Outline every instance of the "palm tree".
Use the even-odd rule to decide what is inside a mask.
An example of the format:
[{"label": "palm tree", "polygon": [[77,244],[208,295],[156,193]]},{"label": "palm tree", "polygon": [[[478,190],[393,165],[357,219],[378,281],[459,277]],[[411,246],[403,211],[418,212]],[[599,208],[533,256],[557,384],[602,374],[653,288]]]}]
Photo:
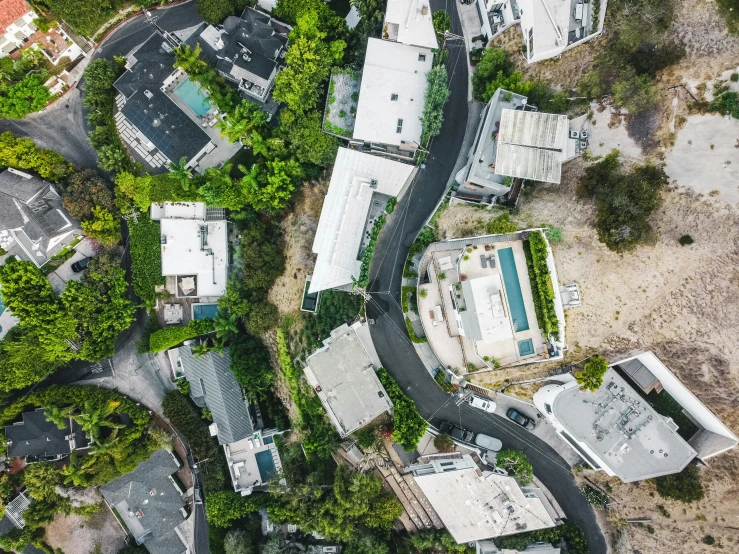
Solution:
[{"label": "palm tree", "polygon": [[77,453],[73,452],[70,457],[68,462],[60,472],[63,477],[64,484],[71,485],[85,487],[89,484],[90,478],[85,468],[80,462]]},{"label": "palm tree", "polygon": [[210,350],[208,343],[209,339],[207,338],[200,344],[192,347],[192,351],[194,355],[194,358],[198,358],[203,355],[207,354]]},{"label": "palm tree", "polygon": [[187,73],[191,73],[198,66],[203,62],[200,59],[200,54],[202,50],[198,43],[193,51],[188,44],[183,44],[179,47],[174,48],[175,58],[174,67],[181,69]]},{"label": "palm tree", "polygon": [[186,192],[190,187],[190,181],[192,178],[192,173],[187,166],[187,157],[181,157],[178,163],[170,162],[169,166],[170,170],[169,177],[178,181]]},{"label": "palm tree", "polygon": [[219,310],[214,320],[214,324],[216,331],[216,338],[225,340],[238,333],[237,317],[234,313],[230,315],[226,312]]},{"label": "palm tree", "polygon": [[73,416],[80,425],[89,438],[91,445],[95,443],[101,427],[106,427],[114,429],[119,429],[125,427],[123,424],[111,421],[106,418],[113,414],[120,402],[108,402],[103,408],[93,408],[90,403],[86,403],[81,413]]},{"label": "palm tree", "polygon": [[90,463],[87,465],[91,465],[101,457],[107,455],[111,455],[116,447],[115,439],[117,429],[104,442],[97,443],[91,446],[89,450]]},{"label": "palm tree", "polygon": [[56,406],[51,406],[45,410],[45,419],[50,422],[54,423],[61,430],[65,429],[69,424],[69,419],[72,415],[74,408],[72,407],[60,408]]}]

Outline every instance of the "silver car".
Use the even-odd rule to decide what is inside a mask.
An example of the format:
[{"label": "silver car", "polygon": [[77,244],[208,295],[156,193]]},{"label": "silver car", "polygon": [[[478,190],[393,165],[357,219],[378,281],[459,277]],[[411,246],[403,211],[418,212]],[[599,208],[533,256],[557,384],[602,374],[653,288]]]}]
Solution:
[{"label": "silver car", "polygon": [[474,443],[478,446],[486,450],[494,452],[499,452],[502,448],[502,443],[499,439],[483,434],[478,434],[475,438]]}]

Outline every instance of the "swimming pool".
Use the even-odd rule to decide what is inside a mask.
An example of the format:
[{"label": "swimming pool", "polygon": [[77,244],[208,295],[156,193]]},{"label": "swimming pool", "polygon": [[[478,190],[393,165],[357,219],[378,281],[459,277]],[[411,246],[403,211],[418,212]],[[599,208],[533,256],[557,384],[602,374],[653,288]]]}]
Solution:
[{"label": "swimming pool", "polygon": [[271,479],[275,475],[276,471],[274,461],[272,456],[271,449],[268,449],[255,454],[256,461],[261,478],[261,481],[264,483]]},{"label": "swimming pool", "polygon": [[498,255],[500,262],[500,268],[503,275],[504,284],[512,319],[514,324],[515,331],[518,332],[529,330],[529,325],[526,313],[522,292],[512,249],[509,247],[498,251]]},{"label": "swimming pool", "polygon": [[197,86],[188,79],[185,79],[175,90],[175,94],[186,103],[195,114],[199,116],[203,116],[207,113],[211,106],[207,98],[202,93]]},{"label": "swimming pool", "polygon": [[218,304],[192,304],[192,319],[197,320],[214,318],[217,314],[218,310]]},{"label": "swimming pool", "polygon": [[533,340],[530,338],[518,342],[518,348],[520,356],[526,356],[533,355],[535,352],[533,344]]}]

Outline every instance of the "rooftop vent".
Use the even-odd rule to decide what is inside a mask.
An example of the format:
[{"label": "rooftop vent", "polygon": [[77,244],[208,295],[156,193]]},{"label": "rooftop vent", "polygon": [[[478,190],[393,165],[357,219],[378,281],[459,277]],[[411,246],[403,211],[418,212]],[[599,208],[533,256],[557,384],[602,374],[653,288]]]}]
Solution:
[{"label": "rooftop vent", "polygon": [[376,179],[372,179],[370,182],[370,187],[376,189],[378,186],[378,182]]},{"label": "rooftop vent", "polygon": [[146,89],[144,90],[144,94],[146,98],[151,100],[152,99],[154,95],[153,94],[150,90]]},{"label": "rooftop vent", "polygon": [[382,398],[384,397],[384,393],[382,391],[378,391],[378,397]]},{"label": "rooftop vent", "polygon": [[163,245],[167,244],[167,236],[164,234],[163,233],[160,237],[160,244],[164,244]]}]

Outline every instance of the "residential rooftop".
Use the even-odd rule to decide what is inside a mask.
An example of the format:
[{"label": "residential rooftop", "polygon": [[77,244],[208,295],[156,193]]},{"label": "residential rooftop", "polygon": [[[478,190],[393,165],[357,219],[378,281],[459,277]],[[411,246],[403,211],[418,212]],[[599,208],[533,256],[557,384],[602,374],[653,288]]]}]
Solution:
[{"label": "residential rooftop", "polygon": [[179,468],[172,454],[168,450],[159,449],[153,453],[149,459],[139,463],[134,471],[124,475],[102,487],[101,491],[107,503],[116,512],[138,545],[143,544],[151,554],[182,554],[187,551],[187,547],[177,528],[185,519],[184,501],[180,492],[175,486],[171,477]]},{"label": "residential rooftop", "polygon": [[420,143],[422,130],[421,122],[424,108],[428,72],[432,69],[433,53],[429,48],[420,48],[399,43],[370,38],[368,41],[353,136],[354,139],[406,148],[414,151]]},{"label": "residential rooftop", "polygon": [[[204,203],[165,203],[161,205],[152,205],[151,210],[152,219],[160,219],[161,233],[161,250],[162,276],[178,276],[177,295],[187,297],[218,297],[225,294],[228,271],[228,235],[227,222],[223,214],[224,210],[207,208]],[[182,286],[183,279],[193,279],[189,282],[192,286]]]},{"label": "residential rooftop", "polygon": [[468,454],[452,460],[449,455],[440,455],[438,460],[420,466],[421,471],[414,471],[414,480],[429,500],[453,538],[459,544],[552,527],[556,524],[544,504],[542,497],[533,490],[524,491],[513,478],[495,473],[480,470]]},{"label": "residential rooftop", "polygon": [[570,46],[592,35],[592,31],[599,32],[602,18],[593,25],[593,13],[592,3],[584,3],[577,0],[518,0],[520,7],[520,22],[526,50],[524,55],[530,63],[554,57],[558,55]]},{"label": "residential rooftop", "polygon": [[605,469],[626,483],[680,472],[696,455],[696,451],[681,438],[673,421],[658,414],[613,368],[608,368],[601,386],[596,392],[584,391],[573,378],[560,380],[565,384],[552,384],[542,387],[534,397],[535,405],[553,422],[567,442],[596,469]]},{"label": "residential rooftop", "polygon": [[705,460],[719,454],[736,447],[739,441],[736,435],[704,404],[662,363],[656,355],[651,352],[646,351],[617,362],[611,366],[625,372],[637,386],[646,391],[656,382],[659,386],[657,390],[662,390],[678,402],[700,430],[687,441],[696,452],[700,459]]},{"label": "residential rooftop", "polygon": [[228,444],[250,437],[254,432],[248,405],[241,387],[230,370],[230,356],[227,348],[218,353],[212,351],[196,357],[193,353],[191,344],[179,347],[179,360],[186,378],[190,384],[190,395],[200,405],[204,404],[211,411],[214,423],[211,427],[211,435],[217,435],[219,444]]},{"label": "residential rooftop", "polygon": [[274,431],[256,431],[250,436],[235,442],[223,445],[231,479],[234,490],[244,496],[251,494],[256,489],[262,489],[267,483],[281,472],[282,466],[278,451],[274,441]]},{"label": "residential rooftop", "polygon": [[58,459],[69,454],[76,449],[85,448],[90,442],[80,426],[75,420],[68,418],[65,428],[61,429],[54,423],[46,419],[46,409],[40,409],[22,414],[22,421],[5,427],[5,437],[7,441],[7,457],[23,457],[30,461],[36,461],[52,459]]},{"label": "residential rooftop", "polygon": [[414,46],[434,49],[438,49],[438,43],[432,20],[432,11],[428,0],[388,0],[383,28],[382,38],[388,40]]},{"label": "residential rooftop", "polygon": [[313,252],[318,255],[308,293],[349,285],[359,276],[361,264],[361,250],[377,217],[383,213],[388,199],[399,194],[414,173],[414,166],[345,148],[339,148],[333,168],[329,188],[324,201],[318,226],[313,244]]},{"label": "residential rooftop", "polygon": [[325,408],[331,421],[343,437],[362,427],[383,413],[388,412],[392,409],[392,403],[376,374],[376,370],[380,364],[369,334],[367,324],[356,323],[350,327],[344,325],[332,331],[330,337],[324,341],[324,346],[308,357],[304,371],[309,384],[313,387]]}]

